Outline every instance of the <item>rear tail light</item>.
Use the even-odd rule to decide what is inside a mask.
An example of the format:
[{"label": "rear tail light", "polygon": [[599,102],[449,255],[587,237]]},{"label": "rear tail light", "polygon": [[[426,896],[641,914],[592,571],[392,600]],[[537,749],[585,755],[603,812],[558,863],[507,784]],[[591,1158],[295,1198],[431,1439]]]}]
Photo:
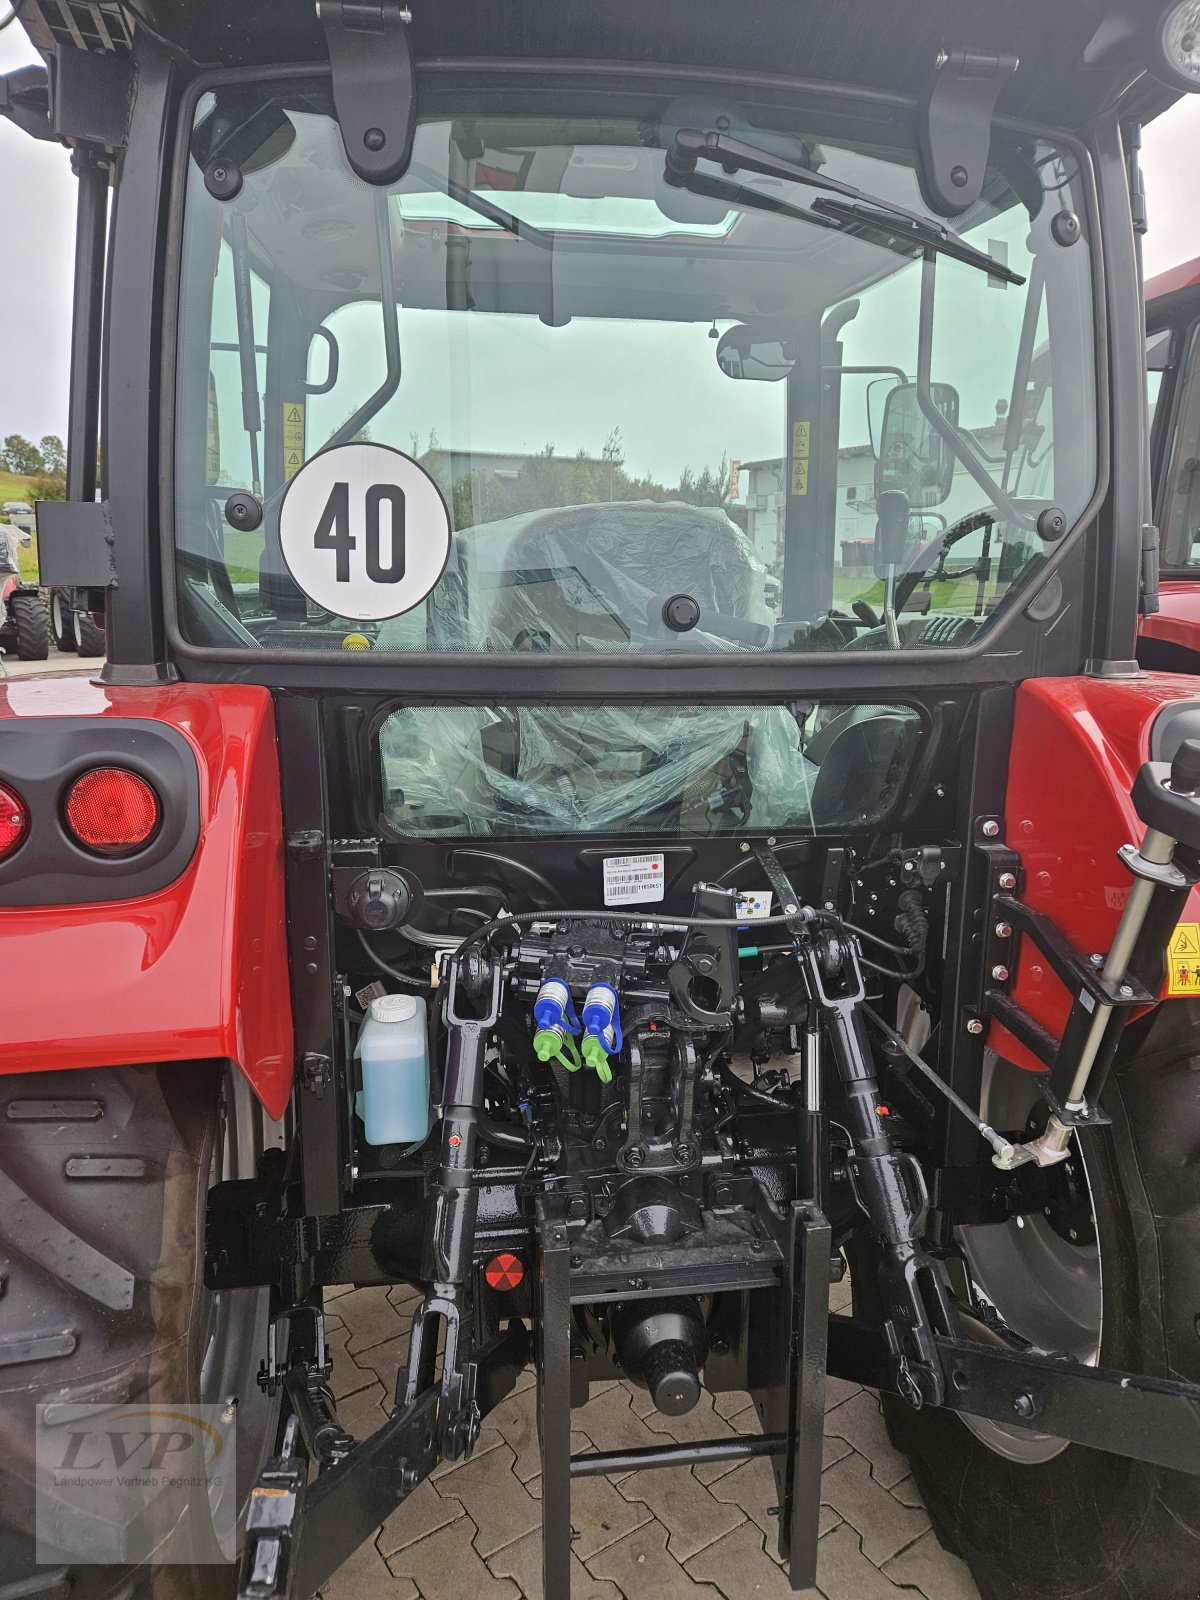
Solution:
[{"label": "rear tail light", "polygon": [[108,857],[130,856],[146,846],[157,831],[161,818],[159,800],[151,786],[137,774],[121,768],[105,767],[91,770],[75,780],[66,793],[65,817],[68,828],[78,842],[93,853]]},{"label": "rear tail light", "polygon": [[23,841],[28,830],[29,814],[23,802],[15,792],[4,785],[0,785],[0,861],[15,851]]}]

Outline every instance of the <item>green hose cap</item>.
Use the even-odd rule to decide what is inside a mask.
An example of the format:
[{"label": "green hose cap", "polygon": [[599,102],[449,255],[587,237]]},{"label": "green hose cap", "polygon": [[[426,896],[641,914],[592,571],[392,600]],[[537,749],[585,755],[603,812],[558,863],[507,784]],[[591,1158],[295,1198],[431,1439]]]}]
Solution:
[{"label": "green hose cap", "polygon": [[595,1035],[587,1034],[582,1041],[582,1051],[584,1063],[595,1070],[601,1082],[606,1084],[612,1082],[612,1073],[608,1054],[601,1039]]},{"label": "green hose cap", "polygon": [[556,1026],[536,1031],[533,1038],[533,1050],[541,1062],[558,1061],[570,1072],[578,1071],[582,1063],[574,1040],[560,1028]]}]

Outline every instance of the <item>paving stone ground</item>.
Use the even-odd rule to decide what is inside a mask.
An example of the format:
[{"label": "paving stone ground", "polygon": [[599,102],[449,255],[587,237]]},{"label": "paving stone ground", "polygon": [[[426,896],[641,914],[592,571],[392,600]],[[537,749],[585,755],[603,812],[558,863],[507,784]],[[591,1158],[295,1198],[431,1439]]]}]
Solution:
[{"label": "paving stone ground", "polygon": [[[776,1526],[768,1511],[776,1501],[771,1467],[764,1459],[634,1473],[615,1479],[581,1479],[571,1487],[574,1529],[572,1600],[790,1600],[791,1592],[775,1553]],[[441,1465],[323,1590],[323,1600],[543,1600],[540,1570],[540,1464],[533,1404],[534,1375],[528,1370],[515,1393],[487,1417],[470,1461]],[[831,1379],[825,1445],[817,1588],[829,1600],[979,1600],[966,1566],[940,1549],[903,1458],[889,1444],[874,1393]],[[327,1290],[327,1323],[340,1416],[351,1433],[361,1438],[383,1421],[416,1298],[407,1288]],[[593,1386],[588,1405],[573,1414],[574,1449],[609,1449],[760,1430],[748,1394],[705,1395],[693,1412],[675,1420],[654,1412],[644,1391],[616,1382]],[[849,1288],[835,1287],[832,1307],[842,1310]]]}]

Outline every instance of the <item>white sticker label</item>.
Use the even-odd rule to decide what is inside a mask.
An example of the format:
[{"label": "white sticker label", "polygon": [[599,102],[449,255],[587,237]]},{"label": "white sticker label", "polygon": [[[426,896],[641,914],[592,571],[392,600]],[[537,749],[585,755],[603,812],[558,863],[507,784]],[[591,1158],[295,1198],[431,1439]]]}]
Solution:
[{"label": "white sticker label", "polygon": [[740,920],[749,921],[770,917],[772,913],[773,895],[771,890],[739,892],[736,903],[736,915]]},{"label": "white sticker label", "polygon": [[418,605],[441,580],[451,548],[451,519],[436,483],[415,460],[387,446],[362,442],[338,446],[314,456],[291,478],[280,507],[279,537],[286,566],[304,594],[336,616],[360,620],[379,620],[400,615]]},{"label": "white sticker label", "polygon": [[610,906],[622,904],[655,902],[664,900],[664,857],[661,853],[603,858],[603,889],[605,905]]}]

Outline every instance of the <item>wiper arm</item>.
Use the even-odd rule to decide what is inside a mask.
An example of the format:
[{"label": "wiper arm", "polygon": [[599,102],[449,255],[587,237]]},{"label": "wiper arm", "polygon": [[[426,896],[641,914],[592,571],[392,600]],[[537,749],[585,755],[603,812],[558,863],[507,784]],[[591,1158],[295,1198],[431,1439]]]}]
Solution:
[{"label": "wiper arm", "polygon": [[727,172],[745,170],[789,181],[839,198],[848,204],[826,199],[814,201],[813,211],[843,224],[858,224],[878,235],[876,242],[905,254],[914,244],[924,251],[940,252],[986,271],[989,275],[1020,286],[1027,280],[971,245],[945,225],[757,147],[715,132],[680,128],[665,155],[665,179],[670,185],[704,192],[705,180],[695,183],[697,163],[703,159],[720,165]]},{"label": "wiper arm", "polygon": [[521,219],[509,211],[487,200],[470,188],[444,175],[440,175],[418,161],[411,161],[407,173],[422,178],[434,189],[524,242],[548,249],[553,248],[555,240],[553,234]]}]

